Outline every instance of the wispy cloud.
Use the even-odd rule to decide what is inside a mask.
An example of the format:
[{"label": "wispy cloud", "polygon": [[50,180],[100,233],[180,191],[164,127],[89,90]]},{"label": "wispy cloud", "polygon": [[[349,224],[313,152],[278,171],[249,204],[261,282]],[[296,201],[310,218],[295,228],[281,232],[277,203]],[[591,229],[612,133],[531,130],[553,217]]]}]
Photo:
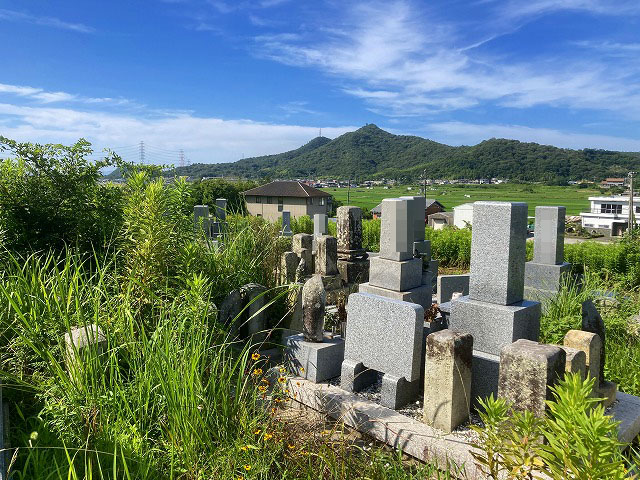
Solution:
[{"label": "wispy cloud", "polygon": [[[461,25],[446,21],[410,2],[401,0],[393,2],[363,2],[349,5],[337,25],[329,25],[321,20],[313,28],[275,35],[255,37],[258,54],[289,65],[317,68],[336,78],[344,91],[367,101],[374,108],[392,115],[421,115],[449,110],[465,109],[488,102],[501,106],[520,108],[542,105],[617,111],[640,118],[640,88],[637,81],[629,81],[640,74],[640,66],[604,62],[602,56],[562,58],[553,54],[518,60],[478,52],[469,46],[477,46],[479,42],[470,42]],[[549,1],[509,1],[505,15],[522,16],[539,14],[559,9],[580,9],[596,13],[613,6],[613,2],[591,0]],[[632,2],[622,2],[629,11],[633,6]],[[491,38],[491,32],[482,32],[485,38]]]},{"label": "wispy cloud", "polygon": [[54,17],[38,16],[23,12],[12,10],[0,9],[0,20],[38,25],[43,26],[67,30],[82,33],[91,33],[95,32],[95,29],[81,23],[71,23]]},{"label": "wispy cloud", "polygon": [[90,97],[59,91],[45,91],[44,89],[27,86],[23,86],[4,84],[0,84],[0,96],[4,94],[9,95],[14,95],[30,99],[40,103],[48,104],[50,103],[73,102],[77,102],[89,104],[101,104],[124,105],[128,104],[132,106],[135,104],[124,98],[98,97]]},{"label": "wispy cloud", "polygon": [[566,148],[580,149],[587,148],[596,148],[623,151],[640,151],[640,140],[614,136],[569,132],[544,128],[535,128],[519,125],[485,124],[478,124],[462,122],[441,122],[428,124],[425,129],[426,134],[439,141],[453,145],[470,144],[475,144],[490,138],[503,138],[519,140],[525,142],[532,142]]},{"label": "wispy cloud", "polygon": [[[320,125],[311,127],[293,124],[260,122],[244,119],[228,119],[198,116],[190,112],[162,111],[141,108],[131,109],[104,109],[109,99],[92,98],[70,95],[75,98],[85,98],[81,110],[73,107],[73,103],[66,107],[53,106],[53,100],[49,103],[35,96],[47,93],[40,89],[0,84],[0,99],[4,95],[7,99],[0,100],[0,131],[5,136],[19,140],[46,143],[70,143],[82,137],[91,141],[98,152],[102,148],[123,145],[135,145],[141,140],[153,147],[169,150],[184,149],[190,161],[206,163],[237,160],[242,157],[278,153],[299,147],[315,137],[320,126],[326,136],[333,137],[358,128],[354,126],[335,127]],[[311,112],[304,102],[294,102],[282,107]],[[178,162],[177,154],[175,160],[161,154],[155,161],[162,163]],[[121,153],[127,160],[136,160],[135,154],[125,149]],[[23,104],[33,97],[37,100],[36,104]],[[155,158],[151,154],[147,156],[152,162]]]}]

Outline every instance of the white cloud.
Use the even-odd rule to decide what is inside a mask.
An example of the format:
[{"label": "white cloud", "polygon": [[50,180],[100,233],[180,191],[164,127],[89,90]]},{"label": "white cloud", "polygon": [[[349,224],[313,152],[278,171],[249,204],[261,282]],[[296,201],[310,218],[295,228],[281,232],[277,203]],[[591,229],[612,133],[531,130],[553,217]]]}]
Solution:
[{"label": "white cloud", "polygon": [[535,128],[519,125],[483,124],[477,124],[461,122],[441,122],[428,124],[426,128],[427,134],[434,139],[441,142],[454,145],[473,145],[490,138],[503,138],[519,140],[525,142],[532,142],[566,148],[578,149],[591,148],[621,151],[640,151],[640,139],[635,139],[603,135],[567,132],[553,129],[541,128]]},{"label": "white cloud", "polygon": [[82,33],[93,33],[95,29],[81,23],[72,23],[64,21],[54,17],[37,16],[22,12],[4,9],[0,9],[0,20],[31,24],[50,27]]},{"label": "white cloud", "polygon": [[[289,65],[317,68],[337,78],[345,92],[364,99],[378,111],[393,115],[421,115],[448,110],[466,109],[484,103],[515,108],[523,108],[540,105],[613,111],[640,119],[640,64],[627,62],[611,63],[599,55],[569,57],[532,55],[530,59],[516,60],[477,52],[476,46],[504,32],[482,32],[482,40],[470,43],[463,26],[444,21],[431,11],[421,11],[418,5],[402,0],[392,2],[363,2],[349,5],[337,25],[318,24],[310,30],[255,37],[259,54]],[[520,17],[559,10],[578,9],[596,13],[614,8],[613,3],[602,0],[528,1],[510,1],[502,15]],[[502,11],[502,2],[495,2],[496,15]],[[638,3],[623,2],[629,12]]]},{"label": "white cloud", "polygon": [[[183,149],[190,161],[208,163],[234,161],[243,157],[278,153],[299,147],[317,136],[319,127],[269,123],[240,119],[229,120],[218,118],[199,117],[188,113],[166,113],[162,115],[155,115],[148,112],[146,116],[98,111],[84,111],[68,108],[59,108],[48,106],[29,106],[0,103],[0,135],[22,141],[45,143],[71,143],[82,137],[92,142],[97,152],[105,147],[128,146],[119,152],[125,159],[138,161],[136,146],[142,139],[148,147],[147,160],[159,163],[178,163],[178,156],[169,152]],[[324,135],[334,137],[357,128],[353,126],[337,127],[322,127]]]},{"label": "white cloud", "polygon": [[29,86],[23,86],[4,84],[0,83],[0,94],[14,95],[30,99],[40,103],[48,104],[49,103],[75,102],[91,104],[109,104],[118,105],[133,104],[127,100],[122,98],[98,97],[88,97],[60,91],[46,91],[42,89]]}]

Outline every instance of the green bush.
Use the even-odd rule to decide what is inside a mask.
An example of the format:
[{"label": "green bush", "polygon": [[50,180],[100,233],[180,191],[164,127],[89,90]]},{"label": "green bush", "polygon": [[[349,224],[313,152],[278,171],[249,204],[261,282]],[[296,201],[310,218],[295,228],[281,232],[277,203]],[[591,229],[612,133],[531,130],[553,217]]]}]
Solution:
[{"label": "green bush", "polygon": [[100,169],[117,163],[121,160],[114,153],[107,153],[102,160],[92,162],[86,158],[93,153],[89,142],[82,139],[72,146],[19,143],[0,136],[0,152],[7,152],[13,157],[0,161],[0,231],[4,232],[4,245],[11,250],[23,252],[53,248],[63,250],[66,245],[76,245],[88,252],[98,248],[105,249],[118,234],[122,224],[121,191],[117,186],[99,184]]},{"label": "green bush", "polygon": [[625,479],[627,474],[624,457],[620,449],[622,445],[617,439],[617,423],[604,413],[604,409],[597,398],[590,397],[595,379],[583,380],[579,374],[569,374],[552,389],[554,399],[548,402],[548,414],[542,419],[535,418],[531,412],[513,411],[504,399],[496,399],[492,396],[480,401],[483,411],[480,416],[484,426],[471,426],[478,435],[473,454],[479,467],[488,478],[535,478],[536,472],[543,473],[555,479]]}]

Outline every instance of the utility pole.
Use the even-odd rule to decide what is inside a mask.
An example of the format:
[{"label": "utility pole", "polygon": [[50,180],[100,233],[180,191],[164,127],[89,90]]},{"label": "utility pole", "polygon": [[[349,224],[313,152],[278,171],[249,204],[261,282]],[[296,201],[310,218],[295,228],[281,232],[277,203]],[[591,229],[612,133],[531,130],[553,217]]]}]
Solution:
[{"label": "utility pole", "polygon": [[179,155],[179,165],[180,167],[184,167],[185,165],[185,160],[184,151],[181,149],[180,148]]},{"label": "utility pole", "polygon": [[423,171],[423,193],[426,203],[426,167]]},{"label": "utility pole", "polygon": [[145,162],[145,150],[144,141],[140,141],[139,148],[139,158],[140,164],[144,164]]},{"label": "utility pole", "polygon": [[350,205],[350,195],[351,181],[351,177],[349,177],[348,184],[348,194],[347,205]]},{"label": "utility pole", "polygon": [[634,215],[634,188],[633,181],[635,172],[631,171],[628,175],[629,175],[629,189],[630,187],[629,196],[629,225],[628,227],[630,238],[633,238],[633,230],[635,226]]}]

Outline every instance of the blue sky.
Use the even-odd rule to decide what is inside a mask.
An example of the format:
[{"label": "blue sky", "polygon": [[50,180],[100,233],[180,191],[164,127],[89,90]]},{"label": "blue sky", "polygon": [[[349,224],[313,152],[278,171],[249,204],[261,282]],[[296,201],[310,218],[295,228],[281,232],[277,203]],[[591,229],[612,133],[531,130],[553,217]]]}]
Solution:
[{"label": "blue sky", "polygon": [[98,148],[113,147],[131,161],[136,159],[140,140],[145,142],[148,161],[177,164],[180,148],[192,162],[234,161],[244,156],[281,152],[302,145],[321,132],[332,138],[370,122],[395,133],[418,135],[449,144],[473,144],[495,136],[575,148],[599,148],[640,151],[640,0],[524,0],[422,1],[180,0],[150,1],[0,0],[0,135],[26,141],[70,143],[83,136]]}]

